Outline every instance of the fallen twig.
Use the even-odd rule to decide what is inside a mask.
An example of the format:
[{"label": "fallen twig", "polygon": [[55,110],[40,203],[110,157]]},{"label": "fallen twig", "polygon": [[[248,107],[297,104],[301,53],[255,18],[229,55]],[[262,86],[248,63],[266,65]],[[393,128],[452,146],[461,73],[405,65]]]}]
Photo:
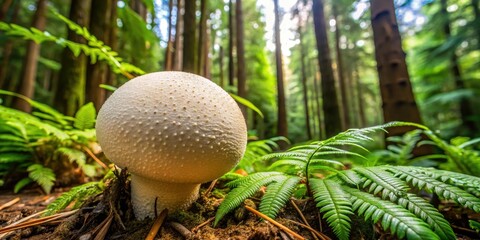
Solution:
[{"label": "fallen twig", "polygon": [[324,234],[314,229],[309,226],[292,220],[288,219],[285,219],[288,221],[292,223],[300,226],[309,230],[313,233],[318,237],[323,240],[331,240],[331,238],[330,238]]},{"label": "fallen twig", "polygon": [[[35,226],[50,222],[62,218],[67,217],[72,215],[78,211],[78,209],[76,210],[69,211],[67,212],[59,213],[49,216],[39,218],[28,221],[25,221],[25,219],[22,219],[19,221],[10,225],[0,229],[0,234],[9,233],[9,232],[24,228],[29,227]],[[44,211],[34,214],[36,216],[40,215],[39,213],[43,213],[46,211]],[[31,218],[31,216],[30,216],[26,218]]]},{"label": "fallen twig", "polygon": [[[292,205],[300,216],[302,220],[305,224],[306,225],[312,229],[310,225],[306,219],[302,212],[296,204],[291,198],[290,201]],[[317,236],[316,235],[313,231],[311,231],[312,235],[314,238],[314,239],[318,240]]]},{"label": "fallen twig", "polygon": [[109,169],[107,165],[104,163],[94,154],[93,153],[88,147],[84,146],[82,146],[83,150],[95,161],[103,168],[107,170]]},{"label": "fallen twig", "polygon": [[95,237],[94,240],[104,240],[112,222],[114,215],[112,209],[109,213],[109,214],[106,219],[104,219],[98,227],[99,227],[98,231],[96,228],[95,232],[97,232]]},{"label": "fallen twig", "polygon": [[0,211],[14,205],[15,204],[20,201],[20,198],[18,197],[8,202],[1,205],[0,207]]},{"label": "fallen twig", "polygon": [[156,219],[149,232],[145,240],[154,240],[155,236],[156,236],[168,213],[168,209],[164,209]]},{"label": "fallen twig", "polygon": [[208,195],[213,189],[217,181],[217,179],[213,180],[207,189],[203,194],[204,196],[208,196]]},{"label": "fallen twig", "polygon": [[212,217],[210,218],[204,222],[195,227],[190,230],[193,232],[195,232],[202,227],[208,224],[214,220],[215,218],[216,217]]},{"label": "fallen twig", "polygon": [[181,224],[177,222],[171,222],[168,224],[185,238],[187,239],[191,239],[192,238],[194,234],[184,226]]},{"label": "fallen twig", "polygon": [[247,206],[244,207],[249,211],[262,218],[268,221],[274,225],[278,227],[282,230],[290,234],[296,238],[297,239],[306,239],[292,230],[274,220],[262,213],[256,210],[251,207]]},{"label": "fallen twig", "polygon": [[[13,223],[8,226],[14,226],[33,218],[37,216],[41,215],[46,212],[46,210],[42,210],[44,211],[41,211],[31,215],[19,220],[19,221]],[[6,233],[0,234],[0,239],[6,238],[11,232]]]}]

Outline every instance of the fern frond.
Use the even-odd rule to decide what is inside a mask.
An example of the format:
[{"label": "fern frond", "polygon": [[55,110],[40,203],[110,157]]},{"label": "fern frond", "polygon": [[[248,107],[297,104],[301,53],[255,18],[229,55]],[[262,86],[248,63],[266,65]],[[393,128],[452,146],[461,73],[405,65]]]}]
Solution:
[{"label": "fern frond", "polygon": [[425,189],[432,192],[436,193],[438,196],[448,200],[452,200],[456,202],[462,206],[472,209],[476,212],[480,212],[480,199],[460,188],[443,182],[436,179],[425,174],[420,170],[422,168],[408,167],[404,167],[396,166],[387,168],[387,170],[395,174],[395,176],[407,182],[420,189]]},{"label": "fern frond", "polygon": [[96,110],[92,102],[86,104],[79,109],[75,115],[74,126],[76,128],[81,130],[94,128],[95,124],[96,114]]},{"label": "fern frond", "polygon": [[252,174],[240,179],[234,180],[226,185],[230,187],[236,187],[228,194],[220,205],[216,213],[214,225],[215,225],[229,212],[242,204],[242,202],[253,195],[261,187],[270,184],[270,183],[279,181],[287,175],[277,172],[261,172]]},{"label": "fern frond", "polygon": [[26,169],[29,173],[29,177],[41,186],[45,193],[49,194],[53,186],[56,179],[55,174],[52,169],[43,166],[39,164],[32,164]]},{"label": "fern frond", "polygon": [[69,161],[71,162],[75,162],[81,167],[85,165],[86,163],[86,157],[85,153],[79,150],[71,148],[63,147],[56,149],[56,152],[60,153],[68,157]]},{"label": "fern frond", "polygon": [[349,200],[349,195],[343,191],[340,184],[332,180],[310,179],[310,185],[314,194],[314,198],[317,207],[323,215],[323,219],[325,219],[336,235],[341,240],[348,240],[351,227],[350,215],[353,215],[352,203]]},{"label": "fern frond", "polygon": [[375,195],[380,192],[382,192],[381,196],[383,200],[389,198],[392,201],[396,201],[398,197],[403,197],[409,189],[408,185],[400,179],[396,178],[391,174],[382,170],[381,168],[375,167],[370,168],[357,168],[353,170],[357,172],[364,176],[363,181],[362,188],[368,188],[367,191]]},{"label": "fern frond", "polygon": [[409,194],[404,198],[399,198],[397,203],[410,211],[430,225],[434,232],[442,239],[456,239],[456,236],[448,221],[446,220],[440,212],[424,199],[413,194]]},{"label": "fern frond", "polygon": [[67,192],[64,193],[60,196],[54,201],[47,206],[45,216],[51,215],[66,208],[68,206],[73,202],[75,202],[73,209],[78,208],[84,200],[90,197],[98,194],[102,192],[103,188],[99,182],[90,182],[88,183],[74,187]]},{"label": "fern frond", "polygon": [[271,218],[275,218],[282,207],[284,207],[297,186],[301,179],[296,176],[285,176],[284,178],[277,181],[273,183],[268,185],[265,195],[262,197],[259,208],[260,211]]},{"label": "fern frond", "polygon": [[354,211],[359,215],[364,216],[365,220],[371,219],[374,223],[381,221],[381,226],[386,230],[390,230],[391,233],[395,235],[400,239],[406,238],[411,239],[425,240],[430,239],[440,239],[423,220],[419,218],[401,206],[389,201],[383,200],[365,192],[351,188],[344,189],[351,195],[351,199]]},{"label": "fern frond", "polygon": [[276,168],[280,166],[289,165],[293,168],[297,168],[302,169],[306,167],[307,162],[301,160],[291,159],[283,159],[285,160],[280,160],[276,161],[269,166],[268,169],[271,170]]}]

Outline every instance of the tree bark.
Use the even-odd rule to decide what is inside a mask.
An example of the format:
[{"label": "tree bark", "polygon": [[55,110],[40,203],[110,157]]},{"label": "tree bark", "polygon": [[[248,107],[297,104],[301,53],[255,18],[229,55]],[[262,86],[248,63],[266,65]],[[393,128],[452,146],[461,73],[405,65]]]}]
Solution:
[{"label": "tree bark", "polygon": [[[385,122],[396,121],[405,121],[417,123],[421,123],[420,115],[413,93],[405,59],[405,53],[403,52],[402,45],[395,14],[393,0],[371,0],[371,18],[374,37],[375,53],[379,77],[382,102],[383,114]],[[400,135],[410,130],[410,127],[403,127],[389,129],[389,136]]]},{"label": "tree bark", "polygon": [[324,7],[323,0],[313,0],[313,7],[312,7],[314,19],[316,41],[318,52],[318,59],[321,75],[322,96],[323,102],[323,108],[325,125],[326,137],[330,137],[333,136],[341,131],[341,123],[340,112],[336,89],[335,84],[335,80],[332,67],[332,61],[330,56],[330,52],[328,44],[327,32],[324,11]]},{"label": "tree bark", "polygon": [[228,20],[229,18],[228,25],[229,38],[228,41],[228,56],[229,60],[228,65],[228,80],[229,86],[234,86],[234,70],[235,72],[234,65],[234,59],[233,55],[234,47],[234,36],[235,36],[233,24],[233,5],[232,1],[234,0],[229,0],[229,11]]},{"label": "tree bark", "polygon": [[344,69],[342,56],[340,44],[340,37],[341,35],[339,25],[337,3],[333,3],[332,9],[333,17],[335,21],[335,44],[337,63],[337,69],[339,81],[340,89],[340,96],[342,108],[342,124],[343,130],[349,129],[351,125],[350,118],[350,111],[348,103],[348,98],[349,94],[347,90],[349,88],[344,74]]},{"label": "tree bark", "polygon": [[305,51],[303,41],[303,34],[302,29],[300,23],[301,22],[299,19],[299,24],[297,32],[298,32],[299,36],[300,57],[302,86],[303,94],[303,98],[305,113],[306,126],[307,136],[309,140],[312,139],[312,133],[310,121],[309,101],[308,100],[307,78],[306,73],[305,59],[304,58],[306,54]]},{"label": "tree bark", "polygon": [[0,13],[0,21],[4,21],[4,19],[12,3],[12,0],[6,0],[1,4]]},{"label": "tree bark", "polygon": [[[40,45],[30,39],[29,41],[27,41],[26,53],[23,66],[21,87],[19,93],[33,100],[34,95],[35,83],[37,74],[37,69],[38,59],[40,55]],[[38,0],[36,10],[32,22],[32,27],[33,27],[41,31],[45,29],[46,22],[46,18],[47,0]],[[25,101],[19,98],[15,98],[13,105],[13,107],[19,110],[26,112],[31,112],[31,105]]]},{"label": "tree bark", "polygon": [[[470,101],[466,98],[462,98],[459,103],[460,107],[460,116],[464,126],[467,128],[469,133],[473,133],[477,132],[477,128],[475,122],[471,119],[473,114]],[[464,81],[463,81],[459,63],[457,54],[454,49],[450,57],[450,71],[453,77],[454,81],[454,85],[457,90],[466,89]],[[447,10],[447,0],[440,0],[441,8],[440,10],[443,17],[444,15],[443,29],[446,40],[451,39],[451,29],[449,21],[449,14]]]},{"label": "tree bark", "polygon": [[[110,10],[110,23],[111,29],[110,27],[108,35],[109,33],[110,46],[112,50],[117,51],[118,47],[117,26],[117,4],[118,0],[113,0]],[[107,84],[112,86],[116,86],[117,84],[116,74],[110,69],[108,69],[107,76]],[[106,94],[105,98],[106,98],[111,94],[110,90],[109,92],[106,92]]]},{"label": "tree bark", "polygon": [[194,73],[198,73],[196,66],[197,57],[196,54],[196,44],[197,46],[196,31],[197,26],[196,23],[196,1],[190,0],[186,0],[185,3],[184,28],[183,39],[184,43],[183,48],[183,71]]},{"label": "tree bark", "polygon": [[356,101],[358,105],[359,121],[359,127],[366,127],[367,125],[366,117],[365,112],[365,105],[364,103],[365,101],[363,97],[363,87],[356,62],[354,60],[353,65],[353,69],[352,78],[356,86],[357,95],[357,99]]},{"label": "tree bark", "polygon": [[201,16],[200,15],[198,46],[198,53],[197,57],[198,59],[196,68],[198,71],[199,75],[204,76],[204,78],[206,74],[204,66],[206,64],[206,60],[205,55],[208,55],[208,48],[205,48],[205,47],[207,43],[207,18],[209,14],[208,11],[207,7],[208,1],[206,0],[201,0],[200,10]]},{"label": "tree bark", "polygon": [[[62,57],[62,67],[60,73],[60,80],[55,100],[56,108],[61,112],[69,116],[73,116],[80,107],[84,105],[85,101],[86,74],[87,62],[87,56],[82,53],[76,57],[70,49],[65,48]],[[90,9],[91,5],[91,0],[72,0],[69,17],[70,20],[81,26],[87,27],[89,24]],[[68,40],[85,44],[87,40],[68,29]]]},{"label": "tree bark", "polygon": [[[238,96],[245,98],[247,94],[246,91],[246,83],[245,60],[244,37],[243,12],[242,5],[242,0],[236,0],[235,14],[236,30],[237,57],[237,91]],[[246,106],[239,104],[240,108],[243,114],[246,121],[247,121],[247,115]]]},{"label": "tree bark", "polygon": [[[106,99],[106,91],[98,85],[102,84],[106,84],[108,75],[108,67],[106,63],[102,61],[97,61],[96,63],[88,65],[87,74],[86,102],[92,102],[98,111]],[[110,45],[111,17],[111,10],[113,2],[112,0],[103,0],[101,1],[92,1],[92,9],[90,17],[90,32],[98,39],[102,41],[107,45]]]},{"label": "tree bark", "polygon": [[183,37],[184,25],[183,4],[183,0],[177,0],[176,26],[175,39],[175,46],[173,59],[174,61],[173,66],[173,70],[178,71],[182,70],[183,68]]},{"label": "tree bark", "polygon": [[146,21],[147,17],[147,9],[145,3],[144,4],[143,0],[131,0],[129,1],[130,5],[130,8],[135,12],[145,21]]},{"label": "tree bark", "polygon": [[[11,39],[8,39],[3,47],[3,52],[2,61],[0,65],[0,89],[8,89],[10,85],[6,81],[10,68],[9,64],[15,42]],[[11,23],[17,23],[18,19],[18,15],[21,5],[19,1],[18,1],[14,3],[12,16],[10,20]],[[5,11],[8,12],[8,10]]]},{"label": "tree bark", "polygon": [[173,0],[169,0],[168,8],[169,10],[168,21],[167,38],[167,45],[165,55],[165,62],[164,67],[166,71],[171,71],[173,66],[172,62],[173,54],[173,48],[172,29],[172,20],[173,4]]},{"label": "tree bark", "polygon": [[222,46],[220,46],[219,49],[219,84],[221,88],[223,88],[225,87],[224,74],[224,68],[223,70],[224,62],[224,50]]},{"label": "tree bark", "polygon": [[281,48],[280,33],[280,20],[279,11],[278,0],[274,0],[275,24],[274,30],[275,46],[276,72],[277,74],[277,89],[278,109],[278,113],[277,136],[283,136],[287,137],[288,135],[287,117],[286,106],[285,92],[284,88],[283,69],[283,65]]}]

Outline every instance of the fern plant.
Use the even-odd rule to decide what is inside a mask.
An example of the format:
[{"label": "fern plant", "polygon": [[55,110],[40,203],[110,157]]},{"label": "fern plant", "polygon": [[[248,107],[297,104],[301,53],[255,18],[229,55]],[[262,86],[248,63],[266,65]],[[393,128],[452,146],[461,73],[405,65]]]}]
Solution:
[{"label": "fern plant", "polygon": [[94,106],[90,103],[79,109],[74,118],[63,115],[47,105],[32,100],[16,93],[0,90],[0,94],[13,96],[21,98],[31,104],[35,109],[33,113],[29,114],[0,105],[0,176],[3,182],[8,182],[13,177],[24,176],[14,185],[14,191],[17,192],[30,183],[35,182],[40,185],[45,192],[49,193],[59,174],[65,174],[77,168],[86,175],[92,177],[97,175],[97,167],[89,160],[85,151],[95,139],[95,132],[93,128],[95,123],[96,113]]},{"label": "fern plant", "polygon": [[386,230],[400,238],[415,239],[455,239],[455,234],[447,221],[443,218],[442,214],[425,199],[416,195],[421,191],[433,192],[443,199],[453,201],[476,212],[480,212],[480,179],[470,175],[419,167],[384,166],[360,167],[346,169],[342,162],[334,159],[340,156],[363,158],[361,154],[344,149],[348,148],[368,152],[360,143],[373,140],[367,134],[395,126],[411,126],[424,127],[416,124],[395,122],[379,126],[361,129],[351,129],[323,141],[318,141],[292,148],[285,152],[268,154],[257,161],[274,161],[267,171],[254,173],[244,177],[239,177],[226,184],[232,189],[217,210],[215,224],[219,222],[226,214],[242,204],[244,200],[250,197],[263,186],[268,187],[260,203],[259,211],[274,219],[298,189],[305,189],[305,197],[312,198],[323,217],[339,239],[349,239],[352,215],[357,215],[373,223],[378,223]]}]

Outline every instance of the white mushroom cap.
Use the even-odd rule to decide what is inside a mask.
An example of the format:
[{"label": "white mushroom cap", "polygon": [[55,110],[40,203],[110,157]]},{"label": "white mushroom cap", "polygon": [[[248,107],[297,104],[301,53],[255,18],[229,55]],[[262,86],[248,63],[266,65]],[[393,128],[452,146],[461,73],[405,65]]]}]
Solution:
[{"label": "white mushroom cap", "polygon": [[245,121],[241,112],[236,103],[225,91],[209,80],[197,75],[181,72],[157,72],[138,77],[129,81],[115,91],[104,104],[99,112],[96,125],[97,138],[106,156],[121,168],[127,168],[133,174],[149,179],[166,183],[202,183],[218,178],[236,165],[243,155],[246,145],[247,137]]}]

